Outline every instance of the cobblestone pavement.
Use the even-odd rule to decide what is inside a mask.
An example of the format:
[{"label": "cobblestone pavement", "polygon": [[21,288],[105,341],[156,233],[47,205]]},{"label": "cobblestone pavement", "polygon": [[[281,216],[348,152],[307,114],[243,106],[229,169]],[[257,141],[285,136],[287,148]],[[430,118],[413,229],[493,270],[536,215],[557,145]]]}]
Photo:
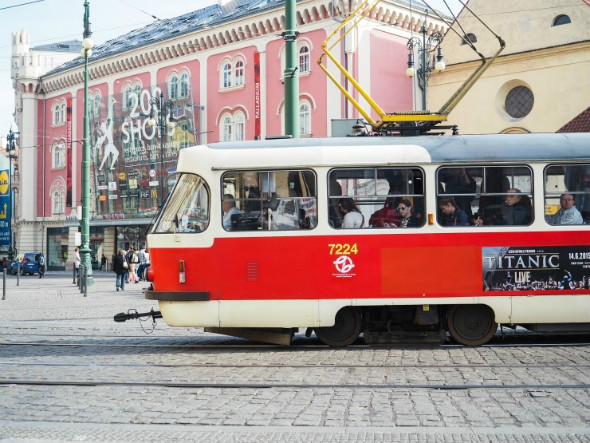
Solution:
[{"label": "cobblestone pavement", "polygon": [[114,274],[98,272],[85,298],[72,283],[70,274],[53,272],[44,279],[22,276],[18,287],[14,275],[6,278],[5,300],[0,300],[0,442],[98,441],[103,442],[189,441],[220,442],[590,442],[590,346],[586,343],[538,346],[512,345],[471,348],[452,346],[419,347],[415,346],[352,347],[345,349],[329,349],[299,333],[292,347],[265,346],[244,340],[205,333],[202,329],[170,328],[160,321],[151,335],[152,322],[113,323],[113,314],[132,308],[145,313],[158,305],[142,298],[143,283],[130,285],[125,292],[115,292]]}]

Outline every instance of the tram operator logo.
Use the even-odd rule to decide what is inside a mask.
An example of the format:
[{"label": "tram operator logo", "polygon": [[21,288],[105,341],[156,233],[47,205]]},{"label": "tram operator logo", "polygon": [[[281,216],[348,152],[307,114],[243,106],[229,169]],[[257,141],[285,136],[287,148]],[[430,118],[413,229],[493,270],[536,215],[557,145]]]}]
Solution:
[{"label": "tram operator logo", "polygon": [[335,265],[336,269],[341,275],[337,275],[340,277],[349,277],[355,275],[350,273],[355,266],[351,258],[346,255],[344,255],[337,258],[333,263]]}]

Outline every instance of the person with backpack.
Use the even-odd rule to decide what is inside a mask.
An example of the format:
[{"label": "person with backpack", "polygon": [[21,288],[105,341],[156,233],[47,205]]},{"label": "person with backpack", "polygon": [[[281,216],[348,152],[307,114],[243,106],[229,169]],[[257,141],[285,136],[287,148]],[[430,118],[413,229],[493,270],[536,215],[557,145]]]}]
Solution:
[{"label": "person with backpack", "polygon": [[116,274],[116,291],[122,290],[123,292],[125,288],[125,274],[127,274],[129,269],[129,265],[126,258],[125,249],[120,248],[114,258],[113,263],[113,269]]},{"label": "person with backpack", "polygon": [[45,257],[43,253],[39,253],[37,259],[39,271],[39,277],[40,279],[45,277],[46,263]]}]

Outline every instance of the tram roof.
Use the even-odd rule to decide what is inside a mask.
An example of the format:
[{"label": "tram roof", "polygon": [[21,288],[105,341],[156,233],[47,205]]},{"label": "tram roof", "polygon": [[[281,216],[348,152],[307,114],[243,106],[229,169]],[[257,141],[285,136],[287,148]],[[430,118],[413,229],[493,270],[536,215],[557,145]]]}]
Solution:
[{"label": "tram roof", "polygon": [[266,140],[262,141],[224,142],[181,150],[179,160],[179,171],[183,170],[184,161],[197,161],[205,155],[210,157],[211,166],[215,169],[261,167],[304,166],[355,164],[439,163],[495,162],[568,161],[575,160],[590,161],[590,133],[545,133],[543,134],[503,134],[448,136],[312,138]]}]

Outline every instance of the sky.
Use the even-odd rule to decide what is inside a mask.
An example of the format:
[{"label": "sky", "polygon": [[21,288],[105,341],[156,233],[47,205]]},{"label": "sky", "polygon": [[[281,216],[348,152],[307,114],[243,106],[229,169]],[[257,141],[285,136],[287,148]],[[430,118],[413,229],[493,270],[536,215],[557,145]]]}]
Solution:
[{"label": "sky", "polygon": [[[84,0],[2,0],[0,4],[0,22],[3,26],[0,31],[0,136],[5,136],[11,128],[16,132],[17,128],[12,119],[14,108],[14,93],[10,76],[10,66],[12,50],[12,34],[22,29],[28,29],[31,47],[70,40],[82,40],[84,9]],[[89,0],[92,37],[96,45],[135,29],[140,28],[152,22],[154,16],[160,19],[170,18],[217,3],[216,0]],[[430,6],[441,11],[448,11],[443,0],[426,0]],[[450,7],[457,13],[461,6],[458,0],[446,0]]]}]

